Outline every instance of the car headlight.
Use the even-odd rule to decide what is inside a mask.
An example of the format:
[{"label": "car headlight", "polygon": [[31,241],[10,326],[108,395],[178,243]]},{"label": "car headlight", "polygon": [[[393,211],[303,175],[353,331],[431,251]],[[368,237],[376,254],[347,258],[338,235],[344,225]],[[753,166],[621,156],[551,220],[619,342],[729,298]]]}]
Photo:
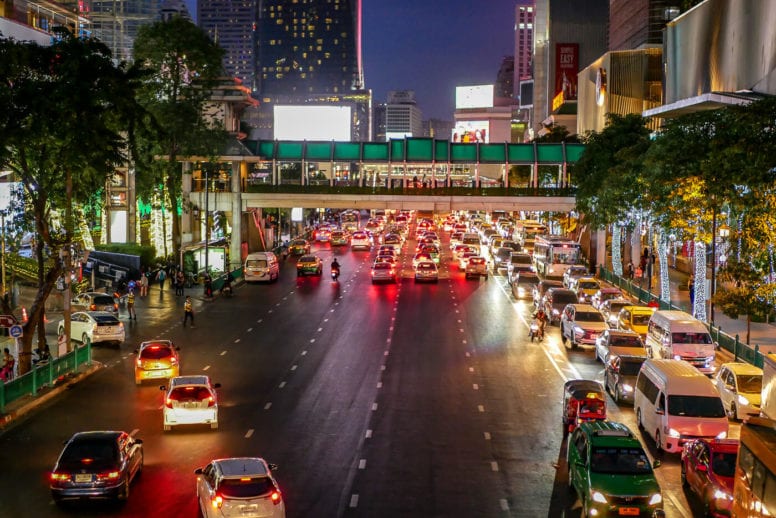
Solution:
[{"label": "car headlight", "polygon": [[674,355],[673,359],[676,360],[680,360],[682,359],[680,355]]},{"label": "car headlight", "polygon": [[660,493],[656,493],[651,496],[651,497],[648,503],[650,506],[659,504],[663,501],[662,496]]},{"label": "car headlight", "polygon": [[737,400],[740,405],[749,405],[749,401],[746,397],[742,395],[738,395]]},{"label": "car headlight", "polygon": [[668,436],[672,437],[673,438],[680,438],[681,434],[676,430],[672,428],[671,427],[668,431]]},{"label": "car headlight", "polygon": [[733,500],[733,496],[724,491],[717,489],[714,494],[714,499],[719,500]]},{"label": "car headlight", "polygon": [[633,390],[633,386],[629,384],[623,384],[622,386],[622,390],[625,392],[632,392]]},{"label": "car headlight", "polygon": [[716,435],[716,439],[726,439],[728,431],[723,431]]},{"label": "car headlight", "polygon": [[607,499],[606,498],[601,492],[597,491],[593,491],[591,495],[592,500],[599,503],[607,503]]}]

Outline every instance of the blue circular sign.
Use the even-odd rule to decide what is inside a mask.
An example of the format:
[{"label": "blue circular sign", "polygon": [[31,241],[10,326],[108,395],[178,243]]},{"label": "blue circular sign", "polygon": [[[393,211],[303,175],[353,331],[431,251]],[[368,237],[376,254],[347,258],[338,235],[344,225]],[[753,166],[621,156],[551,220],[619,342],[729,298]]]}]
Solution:
[{"label": "blue circular sign", "polygon": [[20,325],[14,325],[9,328],[9,335],[14,338],[21,338],[23,335],[23,327]]}]

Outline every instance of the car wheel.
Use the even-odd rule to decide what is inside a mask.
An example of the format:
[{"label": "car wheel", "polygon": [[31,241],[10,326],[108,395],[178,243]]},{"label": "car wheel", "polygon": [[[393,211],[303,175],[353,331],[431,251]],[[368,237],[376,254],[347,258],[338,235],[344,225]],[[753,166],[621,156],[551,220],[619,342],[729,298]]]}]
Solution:
[{"label": "car wheel", "polygon": [[732,420],[738,420],[737,411],[736,405],[735,402],[731,402],[731,404],[729,414],[729,418]]},{"label": "car wheel", "polygon": [[83,333],[81,341],[84,346],[87,343],[88,337],[87,333]]},{"label": "car wheel", "polygon": [[656,449],[659,453],[663,451],[661,439],[661,435],[659,429],[655,431],[655,439]]}]

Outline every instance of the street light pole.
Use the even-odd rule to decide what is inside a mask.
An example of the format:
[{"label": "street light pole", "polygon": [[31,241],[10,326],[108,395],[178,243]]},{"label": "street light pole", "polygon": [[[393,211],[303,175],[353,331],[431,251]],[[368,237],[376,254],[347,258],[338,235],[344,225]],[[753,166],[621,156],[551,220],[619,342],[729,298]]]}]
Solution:
[{"label": "street light pole", "polygon": [[202,164],[205,168],[205,208],[204,212],[205,224],[205,274],[207,275],[209,271],[209,230],[210,232],[209,223],[209,164]]},{"label": "street light pole", "polygon": [[2,247],[1,249],[2,255],[0,255],[0,267],[2,276],[0,280],[0,297],[4,297],[6,293],[6,279],[5,256],[6,251],[5,244],[5,218],[6,214],[3,209],[0,213],[0,217],[2,228],[2,235],[0,239],[2,240]]}]

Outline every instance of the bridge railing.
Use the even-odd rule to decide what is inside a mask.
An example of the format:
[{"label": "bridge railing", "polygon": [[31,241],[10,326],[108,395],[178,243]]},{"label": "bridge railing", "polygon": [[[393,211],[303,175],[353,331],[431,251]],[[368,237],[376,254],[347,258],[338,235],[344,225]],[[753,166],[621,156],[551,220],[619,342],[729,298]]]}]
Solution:
[{"label": "bridge railing", "polygon": [[380,195],[433,196],[451,196],[524,197],[572,197],[576,195],[576,187],[541,187],[537,188],[529,187],[483,187],[475,188],[469,187],[397,188],[347,185],[303,185],[285,184],[279,185],[259,184],[245,186],[245,192],[252,193],[303,194]]}]

